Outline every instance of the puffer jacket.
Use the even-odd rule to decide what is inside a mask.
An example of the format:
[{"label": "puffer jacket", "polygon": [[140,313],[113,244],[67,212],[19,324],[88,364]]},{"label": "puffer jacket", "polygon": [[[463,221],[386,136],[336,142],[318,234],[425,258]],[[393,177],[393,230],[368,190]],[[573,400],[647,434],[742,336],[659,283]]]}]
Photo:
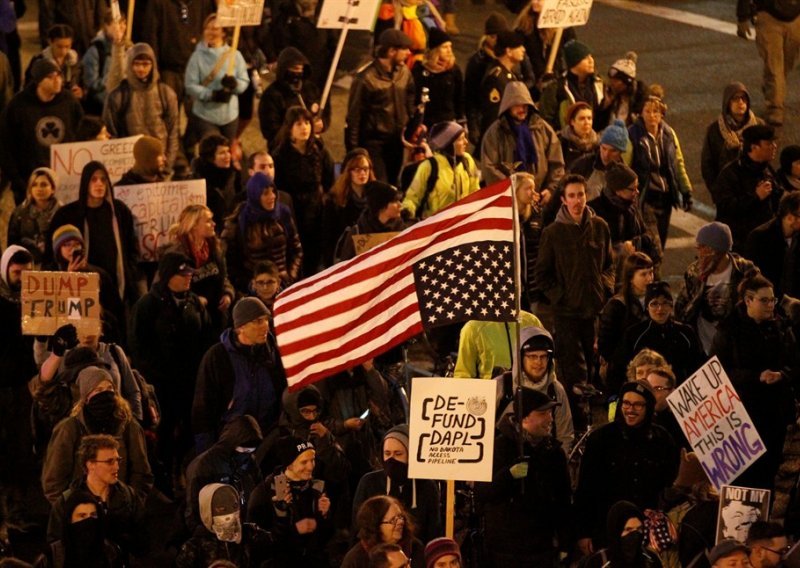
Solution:
[{"label": "puffer jacket", "polygon": [[345,136],[347,150],[363,145],[366,140],[382,140],[401,135],[404,127],[412,115],[415,95],[415,86],[411,73],[405,65],[399,65],[390,72],[385,71],[377,58],[357,74],[352,84],[349,97]]},{"label": "puffer jacket", "polygon": [[403,208],[424,219],[472,193],[479,190],[478,172],[474,159],[466,152],[461,159],[454,159],[436,151],[433,157],[437,163],[437,176],[435,184],[428,196],[423,211],[418,211],[428,186],[428,181],[432,171],[431,163],[426,160],[420,164],[409,187],[402,204]]},{"label": "puffer jacket", "polygon": [[522,82],[511,82],[504,91],[499,110],[499,117],[484,134],[481,148],[482,178],[487,185],[508,177],[513,173],[507,165],[514,163],[515,139],[507,120],[507,111],[514,105],[528,105],[530,109],[528,124],[536,150],[538,165],[535,171],[528,172],[534,175],[537,189],[541,191],[546,189],[554,193],[557,185],[564,176],[564,160],[560,143],[554,130],[540,115],[536,109],[527,88]]},{"label": "puffer jacket", "polygon": [[276,264],[280,273],[282,285],[287,286],[298,280],[302,264],[303,252],[299,234],[292,215],[283,204],[277,204],[273,215],[261,222],[245,227],[239,227],[239,212],[246,205],[242,202],[226,220],[226,226],[222,236],[226,243],[226,260],[230,279],[236,289],[247,290],[255,266],[259,261],[270,260]]},{"label": "puffer jacket", "polygon": [[[144,134],[161,139],[169,165],[175,162],[179,146],[179,118],[177,97],[173,89],[160,81],[154,52],[151,47],[143,43],[137,43],[126,53],[126,62],[125,77],[119,85],[109,93],[103,112],[103,120],[113,137],[123,137],[140,134]],[[154,62],[150,76],[144,81],[137,78],[132,69],[133,60],[142,56],[148,56]]]}]

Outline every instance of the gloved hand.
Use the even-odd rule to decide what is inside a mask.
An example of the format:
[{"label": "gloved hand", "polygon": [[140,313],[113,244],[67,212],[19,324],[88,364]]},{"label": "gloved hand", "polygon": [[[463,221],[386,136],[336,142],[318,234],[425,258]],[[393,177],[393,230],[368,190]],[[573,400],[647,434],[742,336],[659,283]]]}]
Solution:
[{"label": "gloved hand", "polygon": [[66,351],[73,348],[78,345],[79,342],[76,327],[71,324],[65,324],[56,330],[55,334],[50,339],[48,343],[48,350],[57,356],[63,357]]},{"label": "gloved hand", "polygon": [[744,39],[748,39],[751,35],[751,31],[750,20],[743,20],[737,22],[737,36]]},{"label": "gloved hand", "polygon": [[509,468],[509,471],[514,479],[522,479],[528,476],[529,464],[528,460],[524,460],[516,463]]},{"label": "gloved hand", "polygon": [[213,91],[211,100],[212,102],[225,103],[229,102],[232,96],[233,92],[225,88]]},{"label": "gloved hand", "polygon": [[687,212],[691,211],[693,204],[693,199],[691,195],[692,194],[688,194],[683,196],[682,205],[682,209]]},{"label": "gloved hand", "polygon": [[221,80],[221,84],[224,89],[231,91],[235,91],[237,85],[237,81],[235,77],[230,75],[225,75]]}]

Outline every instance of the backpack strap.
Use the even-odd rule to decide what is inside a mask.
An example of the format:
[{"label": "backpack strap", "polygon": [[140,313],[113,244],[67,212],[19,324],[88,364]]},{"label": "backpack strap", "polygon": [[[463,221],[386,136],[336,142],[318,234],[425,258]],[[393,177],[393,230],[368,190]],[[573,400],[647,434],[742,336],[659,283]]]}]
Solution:
[{"label": "backpack strap", "polygon": [[438,165],[435,156],[425,159],[430,165],[431,169],[427,181],[426,188],[417,211],[418,212],[417,216],[421,218],[422,213],[427,205],[428,199],[438,180]]}]

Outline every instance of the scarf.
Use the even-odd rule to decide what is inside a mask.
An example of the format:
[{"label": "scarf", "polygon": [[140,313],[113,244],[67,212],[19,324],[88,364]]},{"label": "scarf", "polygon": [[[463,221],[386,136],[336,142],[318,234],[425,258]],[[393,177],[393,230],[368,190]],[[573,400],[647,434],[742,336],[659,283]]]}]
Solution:
[{"label": "scarf", "polygon": [[260,198],[264,191],[265,187],[260,184],[253,183],[253,184],[248,183],[246,201],[239,211],[238,218],[239,230],[243,241],[245,240],[247,228],[257,224],[262,224],[269,220],[279,221],[282,216],[281,211],[282,204],[276,200],[275,206],[271,211],[267,211],[261,204]]},{"label": "scarf", "polygon": [[528,126],[527,122],[518,123],[508,115],[506,118],[509,126],[515,139],[514,158],[514,162],[521,162],[522,165],[515,171],[521,171],[536,172],[538,169],[538,157],[532,135]]},{"label": "scarf", "polygon": [[759,120],[752,111],[748,111],[746,119],[741,123],[737,122],[731,115],[727,113],[721,114],[718,118],[717,123],[725,145],[727,150],[741,149],[742,145],[742,141],[741,137],[744,129],[750,126],[759,124]]},{"label": "scarf", "polygon": [[195,263],[195,267],[199,268],[205,265],[210,256],[210,248],[208,239],[204,240],[201,246],[197,250],[192,244],[187,234],[181,237],[183,243],[184,249],[190,251]]}]

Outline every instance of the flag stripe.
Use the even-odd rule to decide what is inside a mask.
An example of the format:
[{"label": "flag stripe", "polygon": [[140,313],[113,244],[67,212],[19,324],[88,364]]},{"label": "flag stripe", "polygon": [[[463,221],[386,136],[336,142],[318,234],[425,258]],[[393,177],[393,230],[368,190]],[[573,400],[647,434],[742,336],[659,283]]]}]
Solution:
[{"label": "flag stripe", "polygon": [[513,238],[512,199],[508,181],[475,193],[408,229],[396,237],[350,260],[330,268],[289,288],[278,297],[275,306],[275,330],[289,385],[296,388],[349,368],[389,349],[423,330],[412,266],[428,257],[458,246],[480,241],[511,242]]},{"label": "flag stripe", "polygon": [[[429,254],[433,254],[462,243],[464,226],[451,232],[436,236],[438,241],[424,249],[418,249],[390,259],[385,262],[357,275],[344,276],[341,281],[333,282],[326,290],[326,295],[315,294],[294,305],[296,309],[292,320],[288,317],[274,319],[276,332],[284,333],[284,343],[290,343],[294,335],[291,332],[303,326],[313,324],[317,332],[326,329],[325,321],[332,317],[352,315],[363,309],[364,303],[380,295],[383,289],[387,284],[391,286],[397,279],[395,272],[414,263]],[[492,219],[485,221],[476,221],[471,225],[465,226],[478,238],[485,240],[502,240],[511,228],[511,220]]]}]

